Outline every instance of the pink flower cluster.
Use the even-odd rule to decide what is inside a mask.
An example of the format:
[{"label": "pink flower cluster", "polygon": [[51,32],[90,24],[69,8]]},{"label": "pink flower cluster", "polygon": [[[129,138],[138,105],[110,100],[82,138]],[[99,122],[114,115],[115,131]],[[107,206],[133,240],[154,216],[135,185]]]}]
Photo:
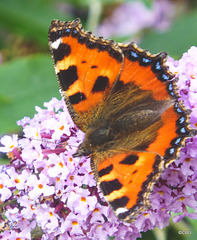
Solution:
[{"label": "pink flower cluster", "polygon": [[[117,219],[110,207],[106,204],[96,185],[90,166],[90,159],[85,157],[77,158],[72,157],[85,134],[76,128],[71,119],[63,100],[59,101],[54,97],[50,102],[44,104],[45,109],[36,107],[37,112],[33,119],[25,117],[17,123],[23,127],[25,138],[20,139],[15,135],[2,137],[0,151],[9,154],[12,160],[10,165],[0,165],[0,202],[3,207],[4,211],[0,218],[1,228],[0,239],[53,239],[64,240],[62,239],[89,240],[110,239],[107,237],[115,237],[115,240],[133,240],[141,236],[141,232],[157,227],[161,229],[168,225],[172,211],[176,214],[173,219],[176,223],[186,216],[197,219],[197,136],[187,140],[187,146],[181,150],[180,158],[167,168],[155,186],[151,198],[152,208],[143,214],[132,224],[124,223]],[[191,109],[191,124],[197,124],[197,48],[193,46],[179,61],[175,61],[170,57],[167,62],[172,72],[176,73],[179,78],[180,95],[187,108]],[[193,213],[188,212],[188,207],[193,208]]]}]

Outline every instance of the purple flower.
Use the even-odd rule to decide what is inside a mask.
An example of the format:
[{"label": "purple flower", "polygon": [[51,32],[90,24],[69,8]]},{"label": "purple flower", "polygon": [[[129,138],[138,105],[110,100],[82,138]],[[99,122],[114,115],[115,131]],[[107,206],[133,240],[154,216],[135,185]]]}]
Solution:
[{"label": "purple flower", "polygon": [[4,147],[0,147],[0,151],[6,153],[11,151],[18,146],[18,136],[14,134],[11,138],[11,136],[5,136],[1,138],[1,144],[5,146]]},{"label": "purple flower", "polygon": [[13,186],[11,180],[7,174],[5,173],[0,173],[0,189],[1,201],[3,202],[11,197],[12,193],[10,189]]},{"label": "purple flower", "polygon": [[[130,224],[119,221],[111,209],[105,202],[102,195],[97,187],[90,165],[90,159],[85,157],[77,158],[72,157],[83,138],[85,134],[76,128],[71,119],[63,100],[59,101],[55,97],[49,102],[44,104],[46,109],[36,108],[37,112],[33,119],[25,117],[17,123],[22,126],[26,138],[18,139],[16,135],[11,136],[4,136],[1,140],[2,146],[0,150],[9,154],[12,164],[0,167],[0,198],[4,205],[4,216],[7,220],[7,227],[5,231],[0,233],[0,238],[9,239],[32,239],[33,230],[36,228],[40,234],[39,239],[59,239],[106,239],[110,236],[118,240],[124,239],[133,240],[141,236],[140,233],[157,227],[161,229],[167,226],[172,212],[174,213],[173,221],[177,222],[186,216],[197,219],[197,145],[197,136],[187,140],[187,145],[181,150],[180,158],[171,164],[164,172],[155,186],[150,198],[152,208],[141,214],[134,223]],[[188,52],[184,54],[181,60],[176,61],[169,57],[167,64],[170,68],[179,78],[178,84],[181,97],[187,108],[191,110],[191,124],[193,128],[197,121],[197,100],[196,96],[197,88],[196,80],[197,74],[197,47],[192,47]],[[189,207],[193,209],[192,213],[188,212]]]},{"label": "purple flower", "polygon": [[120,37],[121,36],[139,35],[139,32],[146,28],[156,28],[160,30],[165,30],[169,26],[173,16],[175,12],[174,10],[175,6],[171,2],[167,0],[157,0],[153,2],[151,8],[147,8],[142,1],[137,1],[125,2],[120,5],[113,11],[111,16],[104,20],[97,30],[97,34],[108,38],[116,36]]}]

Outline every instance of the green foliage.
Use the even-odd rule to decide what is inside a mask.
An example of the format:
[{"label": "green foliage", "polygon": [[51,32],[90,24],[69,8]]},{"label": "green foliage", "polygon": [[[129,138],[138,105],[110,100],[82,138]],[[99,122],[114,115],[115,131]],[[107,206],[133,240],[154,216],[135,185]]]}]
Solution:
[{"label": "green foliage", "polygon": [[9,160],[4,158],[0,158],[0,165],[9,165],[10,163],[10,161]]},{"label": "green foliage", "polygon": [[44,0],[38,0],[34,1],[30,0],[0,0],[0,27],[7,31],[9,31],[35,41],[45,47],[47,47],[48,43],[47,35],[50,22],[54,19],[58,19],[67,20],[72,18],[72,14],[67,13],[67,16],[62,12],[58,11],[58,7],[57,3],[60,1]]},{"label": "green foliage", "polygon": [[140,46],[144,48],[149,49],[149,51],[156,53],[162,51],[166,51],[173,57],[180,58],[182,54],[188,50],[192,45],[197,45],[197,10],[190,12],[182,16],[176,20],[170,29],[165,32],[161,33],[155,32],[157,31],[152,31],[147,34],[146,34],[141,43]]},{"label": "green foliage", "polygon": [[50,55],[46,54],[38,54],[14,60],[5,64],[0,67],[0,77],[3,81],[1,85],[0,92],[0,107],[1,111],[0,126],[0,133],[15,132],[18,128],[16,124],[16,121],[26,116],[32,117],[35,112],[35,105],[43,106],[43,102],[48,101],[53,97],[60,97],[58,90],[58,83],[57,83]]},{"label": "green foliage", "polygon": [[191,234],[189,235],[188,236],[187,240],[196,240],[197,232],[197,220],[195,219],[186,218],[191,227]]}]

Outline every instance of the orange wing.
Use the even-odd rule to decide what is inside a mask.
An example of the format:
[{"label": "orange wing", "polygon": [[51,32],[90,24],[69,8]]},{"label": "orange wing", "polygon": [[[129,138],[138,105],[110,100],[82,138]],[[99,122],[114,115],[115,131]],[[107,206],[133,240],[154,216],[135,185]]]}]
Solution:
[{"label": "orange wing", "polygon": [[107,158],[103,161],[99,161],[98,165],[95,165],[94,157],[92,160],[92,168],[97,179],[99,183],[99,186],[105,197],[105,198],[109,203],[117,216],[120,219],[128,222],[132,222],[138,214],[150,208],[149,197],[153,187],[153,185],[160,175],[164,167],[164,160],[162,160],[160,156],[154,153],[146,152],[131,152],[127,153],[120,153]]},{"label": "orange wing", "polygon": [[157,130],[156,137],[143,149],[149,152],[160,154],[166,161],[166,166],[174,160],[176,159],[180,148],[183,144],[186,137],[194,135],[196,133],[189,128],[189,116],[187,111],[181,101],[180,103],[175,78],[172,82],[174,76],[165,65],[167,54],[164,52],[154,55],[137,47],[135,43],[131,43],[126,45],[120,44],[119,45],[124,55],[124,62],[119,81],[125,84],[132,83],[140,88],[144,92],[150,92],[155,105],[160,102],[165,103],[166,101],[170,103],[160,116],[161,126]]},{"label": "orange wing", "polygon": [[118,77],[123,63],[123,56],[119,47],[115,42],[94,37],[90,32],[86,32],[82,27],[79,19],[68,22],[62,22],[58,20],[54,20],[51,25],[49,32],[49,43],[54,61],[55,69],[63,96],[66,102],[71,115],[75,123],[82,131],[86,131],[87,127],[92,123],[93,117],[101,106],[104,100],[104,96],[109,92],[112,86]]}]

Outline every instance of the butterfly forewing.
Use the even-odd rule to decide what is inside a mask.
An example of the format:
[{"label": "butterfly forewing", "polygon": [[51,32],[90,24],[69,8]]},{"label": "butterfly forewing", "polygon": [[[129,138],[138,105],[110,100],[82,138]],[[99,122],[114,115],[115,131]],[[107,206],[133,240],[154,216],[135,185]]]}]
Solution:
[{"label": "butterfly forewing", "polygon": [[[119,75],[122,66],[123,56],[120,49],[116,43],[99,38],[94,37],[89,33],[82,29],[80,21],[62,22],[54,20],[52,23],[49,34],[49,42],[53,57],[55,66],[55,69],[62,92],[68,106],[73,119],[78,127],[85,131],[90,123],[93,116],[98,110],[98,106],[101,106],[105,96],[109,91]],[[55,32],[57,35],[54,36]]]}]

